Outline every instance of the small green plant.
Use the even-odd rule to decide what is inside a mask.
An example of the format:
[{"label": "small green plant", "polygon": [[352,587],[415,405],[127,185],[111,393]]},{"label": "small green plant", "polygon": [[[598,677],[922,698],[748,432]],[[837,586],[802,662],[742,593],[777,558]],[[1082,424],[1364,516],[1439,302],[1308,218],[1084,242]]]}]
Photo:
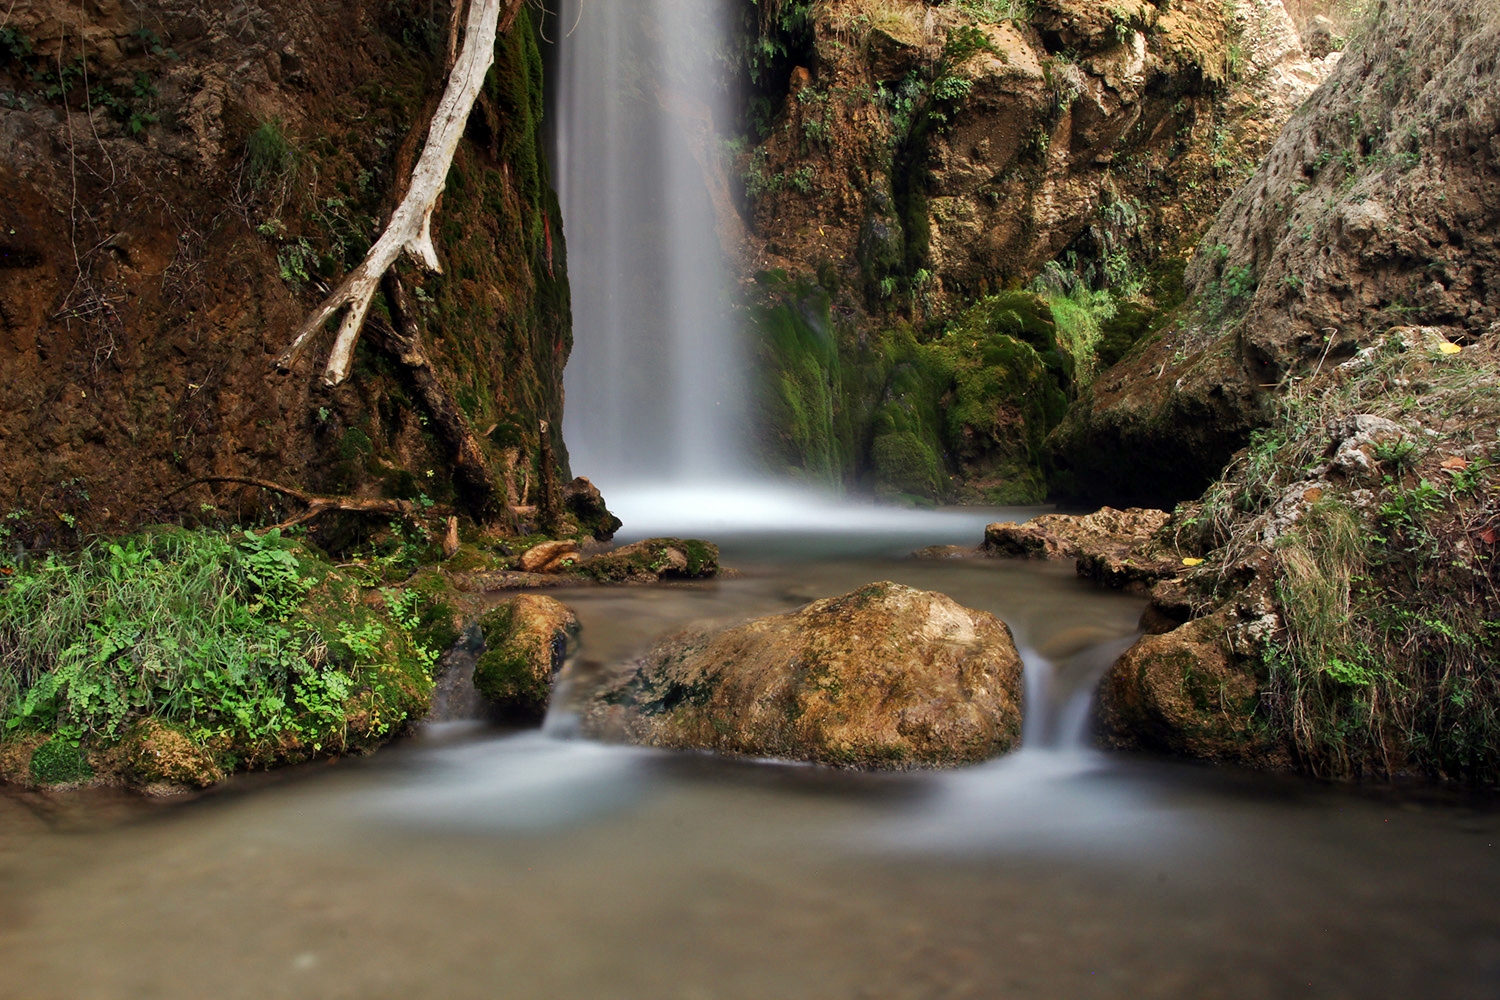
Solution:
[{"label": "small green plant", "polygon": [[1418,443],[1409,437],[1401,437],[1393,440],[1384,440],[1376,442],[1372,448],[1373,457],[1381,464],[1399,473],[1409,471],[1415,464],[1418,457]]}]

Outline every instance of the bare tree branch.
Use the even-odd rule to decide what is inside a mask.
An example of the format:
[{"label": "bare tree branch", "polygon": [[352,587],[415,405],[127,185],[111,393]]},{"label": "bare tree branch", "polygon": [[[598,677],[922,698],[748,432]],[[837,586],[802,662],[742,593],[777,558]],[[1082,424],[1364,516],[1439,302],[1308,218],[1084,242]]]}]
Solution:
[{"label": "bare tree branch", "polygon": [[511,28],[524,0],[471,0],[462,49],[453,65],[443,97],[434,113],[424,149],[415,167],[408,191],[368,255],[302,324],[288,349],[273,363],[282,372],[290,370],[328,320],[341,310],[346,311],[322,377],[326,385],[338,385],[348,378],[354,351],[374,296],[384,275],[404,251],[429,272],[442,273],[431,235],[431,219],[471,111],[493,62],[497,36]]}]

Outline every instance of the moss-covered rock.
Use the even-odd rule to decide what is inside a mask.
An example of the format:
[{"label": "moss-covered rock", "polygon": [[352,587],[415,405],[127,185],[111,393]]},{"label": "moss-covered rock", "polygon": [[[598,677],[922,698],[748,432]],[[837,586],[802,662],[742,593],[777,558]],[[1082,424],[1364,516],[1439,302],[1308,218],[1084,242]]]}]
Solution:
[{"label": "moss-covered rock", "polygon": [[92,779],[96,774],[78,740],[55,734],[35,748],[31,755],[28,770],[31,780],[39,785],[51,785],[74,784]]},{"label": "moss-covered rock", "polygon": [[599,490],[586,477],[576,477],[563,490],[564,506],[576,523],[580,534],[602,542],[610,541],[623,524],[608,508]]},{"label": "moss-covered rock", "polygon": [[222,781],[225,775],[212,751],[179,728],[166,725],[157,720],[147,719],[136,725],[117,750],[125,776],[131,784],[142,787],[164,786],[207,787]]},{"label": "moss-covered rock", "polygon": [[876,583],[844,596],[815,602],[800,610],[712,632],[689,631],[664,640],[605,687],[585,711],[585,725],[594,735],[656,746],[819,761],[840,766],[890,768],[945,766],[976,762],[1014,749],[1020,737],[1021,663],[1007,626],[992,615],[963,608],[947,597],[890,583]]},{"label": "moss-covered rock", "polygon": [[582,574],[599,582],[611,583],[636,582],[652,582],[675,579],[704,579],[716,576],[719,571],[719,551],[716,546],[699,540],[668,538],[658,538],[640,541],[594,557],[582,563],[579,569]]},{"label": "moss-covered rock", "polygon": [[480,694],[502,712],[540,716],[546,711],[554,678],[563,666],[578,632],[578,621],[573,612],[555,599],[523,593],[498,606],[480,619],[479,625],[484,637],[485,649],[475,665],[474,682]]}]

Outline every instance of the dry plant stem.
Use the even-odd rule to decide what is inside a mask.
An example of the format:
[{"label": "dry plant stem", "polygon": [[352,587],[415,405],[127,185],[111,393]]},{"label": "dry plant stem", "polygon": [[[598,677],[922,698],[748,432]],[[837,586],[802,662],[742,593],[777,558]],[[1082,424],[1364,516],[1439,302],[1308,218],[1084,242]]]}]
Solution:
[{"label": "dry plant stem", "polygon": [[471,0],[462,49],[449,76],[447,88],[432,119],[426,144],[414,170],[407,193],[393,214],[387,228],[365,258],[305,321],[295,334],[290,348],[273,363],[278,370],[287,371],[294,365],[329,318],[346,309],[323,375],[325,385],[338,385],[348,378],[355,347],[380,280],[404,251],[430,272],[442,273],[431,235],[431,220],[469,116],[493,61],[496,38],[501,30],[509,30],[524,0]]},{"label": "dry plant stem", "polygon": [[369,499],[311,494],[304,491],[268,480],[249,477],[217,476],[199,478],[167,494],[167,499],[195,486],[207,484],[233,484],[251,486],[288,497],[304,505],[307,509],[297,516],[274,526],[284,528],[308,522],[326,513],[337,512],[401,517],[411,521],[421,520],[423,516],[441,513],[439,507],[424,511],[411,501],[379,498]]}]

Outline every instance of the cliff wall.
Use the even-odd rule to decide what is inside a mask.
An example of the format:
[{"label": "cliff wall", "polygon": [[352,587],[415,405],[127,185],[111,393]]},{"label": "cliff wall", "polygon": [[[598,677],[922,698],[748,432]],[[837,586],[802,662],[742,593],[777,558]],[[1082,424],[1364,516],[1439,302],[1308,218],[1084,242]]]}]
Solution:
[{"label": "cliff wall", "polygon": [[[305,314],[369,246],[402,189],[443,82],[448,11],[408,0],[137,4],[108,0],[85,6],[24,0],[9,7],[0,30],[0,327],[0,504],[31,544],[67,544],[77,532],[118,531],[143,523],[194,517],[209,505],[248,515],[274,498],[234,488],[167,498],[178,485],[204,475],[258,476],[317,491],[444,501],[454,496],[446,453],[398,366],[365,337],[351,382],[332,390],[318,384],[319,351],[289,376],[272,376],[269,367]],[[534,477],[540,421],[561,416],[561,373],[572,345],[563,233],[540,139],[543,68],[526,14],[497,47],[495,64],[433,224],[445,273],[416,282],[416,308],[435,367],[480,437],[495,475],[522,492]]]}]

